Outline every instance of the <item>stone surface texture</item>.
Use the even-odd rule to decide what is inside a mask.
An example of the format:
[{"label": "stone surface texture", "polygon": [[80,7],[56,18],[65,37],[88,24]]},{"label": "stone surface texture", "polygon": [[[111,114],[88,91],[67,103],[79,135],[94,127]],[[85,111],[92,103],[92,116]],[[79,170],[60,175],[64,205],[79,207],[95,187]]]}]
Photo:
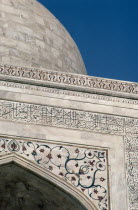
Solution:
[{"label": "stone surface texture", "polygon": [[45,8],[39,3],[35,0],[0,0],[0,63],[13,65],[42,68],[59,71],[75,73],[80,74],[86,74],[85,66],[79,51],[75,43],[69,34],[66,30],[56,18]]}]

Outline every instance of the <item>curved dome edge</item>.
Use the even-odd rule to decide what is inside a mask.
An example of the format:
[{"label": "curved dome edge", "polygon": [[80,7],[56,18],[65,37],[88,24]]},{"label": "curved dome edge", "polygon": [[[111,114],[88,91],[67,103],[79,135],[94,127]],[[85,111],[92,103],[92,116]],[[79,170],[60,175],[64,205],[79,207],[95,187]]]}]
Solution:
[{"label": "curved dome edge", "polygon": [[42,4],[35,0],[0,0],[0,18],[2,22],[0,26],[0,36],[1,56],[0,61],[2,64],[11,65],[24,66],[38,68],[48,69],[63,72],[69,73],[86,74],[86,69],[82,58],[78,48],[76,44],[70,35],[64,27],[58,20],[49,10],[45,8]]}]

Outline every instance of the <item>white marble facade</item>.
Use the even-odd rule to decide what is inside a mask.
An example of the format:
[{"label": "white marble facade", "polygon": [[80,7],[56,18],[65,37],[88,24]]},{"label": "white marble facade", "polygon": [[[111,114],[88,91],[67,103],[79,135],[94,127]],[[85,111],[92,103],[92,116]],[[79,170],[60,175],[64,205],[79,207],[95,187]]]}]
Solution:
[{"label": "white marble facade", "polygon": [[[50,66],[45,68],[38,63],[38,68],[32,68],[32,63],[26,64],[20,52],[21,48],[25,49],[24,40],[18,40],[15,32],[15,38],[8,37],[12,35],[8,32],[0,34],[0,54],[1,52],[0,65],[0,166],[13,161],[46,179],[49,180],[73,196],[88,210],[138,210],[138,156],[138,110],[138,84],[129,82],[98,78],[82,75],[85,71],[79,67],[83,62],[79,56],[81,64],[79,64],[74,72],[81,74],[73,74],[71,69],[66,71],[67,67],[63,69],[54,69]],[[31,5],[35,4],[35,11],[37,7],[35,0],[24,1],[8,0],[0,0],[0,31],[13,29],[11,24],[11,29],[6,27],[7,17],[12,17],[12,22],[23,22],[22,17],[17,21],[19,10],[24,11],[23,5],[28,1]],[[39,17],[41,11],[37,11],[37,21],[41,26],[43,19]],[[20,59],[16,54],[9,56],[15,50],[19,51]],[[71,53],[68,47],[68,54],[71,58]],[[10,39],[15,39],[17,43],[14,46],[14,41]],[[14,57],[17,63],[12,63]],[[27,19],[26,11],[23,16]],[[55,63],[50,65],[54,67]],[[26,32],[28,35],[31,31]],[[37,39],[33,41],[37,43]],[[30,55],[33,52],[29,51]],[[65,55],[67,53],[61,52]]]}]

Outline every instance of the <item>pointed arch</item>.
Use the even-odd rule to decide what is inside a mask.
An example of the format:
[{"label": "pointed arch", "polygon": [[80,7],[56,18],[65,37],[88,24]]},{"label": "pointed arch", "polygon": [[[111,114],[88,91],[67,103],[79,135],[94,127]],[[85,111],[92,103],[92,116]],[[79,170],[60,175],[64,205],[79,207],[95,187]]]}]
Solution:
[{"label": "pointed arch", "polygon": [[92,202],[83,194],[77,189],[70,184],[68,183],[64,180],[55,175],[46,169],[42,168],[40,165],[36,164],[25,158],[24,158],[16,153],[11,153],[1,156],[0,157],[0,166],[3,165],[10,163],[15,163],[24,168],[35,174],[40,177],[50,182],[62,190],[66,192],[72,196],[73,197],[87,209],[90,210],[98,210]]}]

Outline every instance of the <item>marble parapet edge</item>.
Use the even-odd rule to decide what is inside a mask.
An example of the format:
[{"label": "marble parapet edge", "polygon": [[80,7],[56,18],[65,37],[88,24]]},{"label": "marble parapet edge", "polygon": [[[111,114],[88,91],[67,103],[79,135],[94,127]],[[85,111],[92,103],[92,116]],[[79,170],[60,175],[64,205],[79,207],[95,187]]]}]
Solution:
[{"label": "marble parapet edge", "polygon": [[138,97],[138,85],[137,83],[122,81],[95,77],[83,75],[74,74],[47,70],[45,69],[37,69],[33,68],[21,67],[9,65],[1,65],[0,63],[0,80],[16,82],[26,84],[41,86],[45,87],[49,87],[67,90],[71,90],[86,93],[91,93],[105,95],[110,96],[114,96],[124,98],[137,99]]}]

